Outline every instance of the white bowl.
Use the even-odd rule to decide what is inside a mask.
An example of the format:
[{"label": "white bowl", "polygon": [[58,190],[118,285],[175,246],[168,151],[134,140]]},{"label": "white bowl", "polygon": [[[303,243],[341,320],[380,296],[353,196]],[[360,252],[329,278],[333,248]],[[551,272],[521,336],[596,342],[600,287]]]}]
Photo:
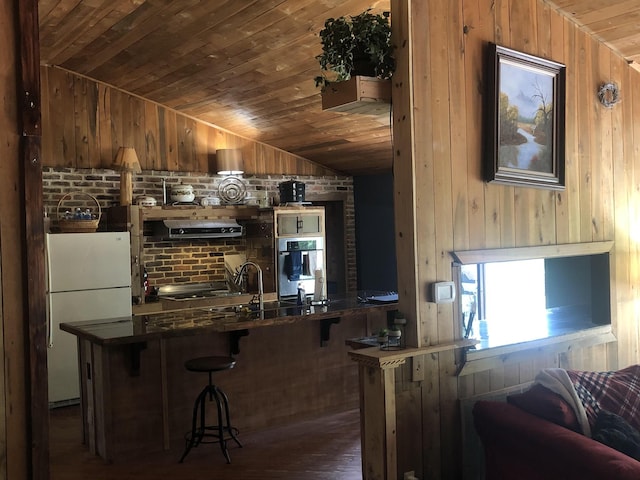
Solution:
[{"label": "white bowl", "polygon": [[157,202],[155,198],[148,196],[141,196],[136,199],[136,201],[137,205],[142,206],[149,207],[156,206]]},{"label": "white bowl", "polygon": [[195,194],[191,193],[192,194],[177,194],[171,193],[170,197],[173,202],[185,203],[189,203],[193,202],[195,198]]}]

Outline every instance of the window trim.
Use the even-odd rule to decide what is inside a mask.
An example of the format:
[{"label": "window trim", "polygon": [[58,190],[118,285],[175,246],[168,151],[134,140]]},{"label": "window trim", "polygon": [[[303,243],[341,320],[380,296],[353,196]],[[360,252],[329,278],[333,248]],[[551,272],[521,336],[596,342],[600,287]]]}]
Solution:
[{"label": "window trim", "polygon": [[[466,349],[457,375],[466,375],[491,369],[509,363],[516,363],[543,353],[562,353],[578,347],[585,347],[618,341],[614,333],[615,316],[615,308],[611,310],[611,324],[586,329],[561,335],[501,346],[485,348],[480,350]],[[460,265],[548,258],[597,255],[607,253],[612,254],[614,241],[600,241],[581,243],[537,246],[456,251],[451,252],[454,262],[454,279],[460,280]],[[454,308],[457,319],[456,325],[461,325],[460,308]],[[610,281],[610,299],[615,299],[614,282]]]},{"label": "window trim", "polygon": [[593,242],[566,244],[537,246],[488,249],[457,251],[453,251],[452,254],[455,262],[461,264],[468,264],[487,263],[505,261],[537,259],[538,258],[551,258],[594,255],[606,253],[611,253],[614,243],[613,241],[601,241],[599,242]]}]

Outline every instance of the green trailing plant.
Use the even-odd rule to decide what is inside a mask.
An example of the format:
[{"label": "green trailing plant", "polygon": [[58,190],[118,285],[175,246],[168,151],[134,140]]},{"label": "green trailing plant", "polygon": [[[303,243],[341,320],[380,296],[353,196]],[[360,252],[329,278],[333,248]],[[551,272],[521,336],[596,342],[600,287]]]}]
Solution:
[{"label": "green trailing plant", "polygon": [[389,20],[389,11],[374,15],[369,9],[356,16],[332,18],[325,20],[324,28],[319,32],[322,45],[322,53],[316,57],[319,63],[323,73],[315,78],[316,87],[325,87],[331,82],[347,81],[352,75],[361,74],[385,79],[391,77],[395,68],[395,62],[391,40],[391,28]]}]

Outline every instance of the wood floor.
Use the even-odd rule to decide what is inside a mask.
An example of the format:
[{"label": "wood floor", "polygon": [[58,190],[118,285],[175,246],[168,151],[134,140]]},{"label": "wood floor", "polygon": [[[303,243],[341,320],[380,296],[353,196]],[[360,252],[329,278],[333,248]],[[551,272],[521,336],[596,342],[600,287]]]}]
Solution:
[{"label": "wood floor", "polygon": [[240,432],[241,448],[230,442],[229,448],[232,464],[227,464],[217,444],[202,445],[192,450],[182,464],[177,463],[181,453],[170,452],[116,465],[105,464],[100,458],[90,454],[85,446],[81,444],[81,427],[78,407],[67,407],[51,410],[50,480],[235,480],[268,480],[272,479],[319,480],[362,480],[359,411],[353,410],[262,432],[246,433]]}]

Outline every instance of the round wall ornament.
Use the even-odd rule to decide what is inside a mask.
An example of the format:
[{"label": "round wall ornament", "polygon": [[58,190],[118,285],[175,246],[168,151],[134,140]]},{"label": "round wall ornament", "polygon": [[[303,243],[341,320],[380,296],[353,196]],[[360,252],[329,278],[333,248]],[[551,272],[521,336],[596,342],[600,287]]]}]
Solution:
[{"label": "round wall ornament", "polygon": [[601,104],[608,108],[612,108],[614,105],[620,101],[619,92],[618,86],[614,83],[605,83],[600,86],[598,90],[598,97]]},{"label": "round wall ornament", "polygon": [[233,176],[227,176],[221,182],[218,187],[218,195],[224,204],[238,204],[242,203],[246,196],[246,185],[240,178]]}]

